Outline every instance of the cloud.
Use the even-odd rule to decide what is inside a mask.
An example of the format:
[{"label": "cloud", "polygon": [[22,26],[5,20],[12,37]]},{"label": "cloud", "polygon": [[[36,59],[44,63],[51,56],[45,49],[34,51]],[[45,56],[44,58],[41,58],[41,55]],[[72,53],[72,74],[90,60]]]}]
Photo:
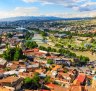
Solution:
[{"label": "cloud", "polygon": [[16,7],[14,11],[11,11],[15,13],[15,15],[19,16],[22,15],[26,16],[27,15],[33,15],[37,13],[38,9],[37,7]]},{"label": "cloud", "polygon": [[90,2],[86,3],[80,6],[82,7],[78,8],[81,10],[79,11],[89,11],[96,10],[96,2]]},{"label": "cloud", "polygon": [[88,0],[22,0],[22,1],[31,3],[29,2],[45,2],[54,3],[57,4],[55,3],[59,4],[57,3],[61,4],[66,2],[67,3],[73,3],[86,1]]},{"label": "cloud", "polygon": [[96,2],[90,2],[83,4],[82,7],[84,7],[96,5]]},{"label": "cloud", "polygon": [[0,18],[12,17],[19,16],[36,16],[41,15],[39,13],[39,9],[36,7],[16,7],[16,8],[10,11],[0,11]]},{"label": "cloud", "polygon": [[23,0],[24,2],[28,3],[32,2],[31,3],[38,1],[39,0]]},{"label": "cloud", "polygon": [[[40,12],[39,8],[35,7],[16,7],[16,8],[10,11],[0,11],[0,18],[14,17],[19,16],[51,16],[62,17],[67,18],[80,17],[92,17],[96,16],[96,10],[92,11],[88,11],[78,12],[73,13],[71,12],[67,13],[69,12],[54,12],[56,11],[48,13],[46,12],[47,13],[42,12],[44,13]],[[75,10],[78,10],[78,7],[74,7]],[[85,4],[84,6],[86,6]]]},{"label": "cloud", "polygon": [[96,10],[96,2],[94,2],[91,0],[21,0],[28,3],[38,2],[44,5],[47,4],[51,4],[62,5],[68,8],[72,8],[74,10],[81,11],[79,12],[88,11]]},{"label": "cloud", "polygon": [[74,7],[76,6],[72,7],[74,8],[72,9],[83,12],[84,11],[92,11],[96,10],[96,2],[88,2],[83,4],[79,6]]},{"label": "cloud", "polygon": [[21,0],[28,3],[38,2],[43,3],[47,4],[45,3],[50,4],[57,4],[67,6],[73,5],[78,3],[87,1],[89,0]]},{"label": "cloud", "polygon": [[68,12],[64,13],[60,13],[56,12],[45,14],[45,16],[54,16],[59,17],[68,18],[81,17],[95,17],[96,15],[96,11],[87,11],[83,12],[73,13],[66,13]]}]

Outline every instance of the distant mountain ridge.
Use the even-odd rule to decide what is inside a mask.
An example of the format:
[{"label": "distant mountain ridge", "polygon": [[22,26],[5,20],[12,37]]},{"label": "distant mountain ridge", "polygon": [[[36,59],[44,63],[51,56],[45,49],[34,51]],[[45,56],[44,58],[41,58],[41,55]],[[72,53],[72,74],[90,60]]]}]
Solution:
[{"label": "distant mountain ridge", "polygon": [[43,21],[46,20],[44,21],[49,20],[80,20],[87,19],[91,19],[91,17],[77,18],[63,18],[51,16],[20,16],[18,17],[13,17],[0,19],[1,22],[6,21],[12,21],[10,22],[14,21],[25,20],[38,21]]}]

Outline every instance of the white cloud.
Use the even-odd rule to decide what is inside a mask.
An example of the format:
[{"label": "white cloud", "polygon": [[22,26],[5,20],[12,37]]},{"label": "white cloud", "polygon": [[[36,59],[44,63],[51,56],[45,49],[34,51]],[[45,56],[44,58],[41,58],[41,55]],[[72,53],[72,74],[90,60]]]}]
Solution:
[{"label": "white cloud", "polygon": [[16,8],[10,11],[0,11],[0,18],[12,17],[19,16],[36,16],[34,15],[38,16],[40,15],[39,12],[39,11],[37,7],[16,7]]},{"label": "white cloud", "polygon": [[96,5],[96,2],[89,2],[87,3],[86,3],[80,6],[84,7]]},{"label": "white cloud", "polygon": [[33,15],[37,13],[38,9],[37,7],[26,7],[28,8],[24,7],[17,7],[17,9],[16,7],[14,11],[11,11],[15,13],[15,15],[19,16],[22,15],[24,16],[29,15]]},{"label": "white cloud", "polygon": [[22,0],[22,1],[31,3],[29,2],[44,2],[53,3],[57,4],[55,3],[59,4],[58,3],[60,4],[61,2],[61,4],[66,2],[67,3],[74,3],[78,2],[89,1],[87,0]]},{"label": "white cloud", "polygon": [[57,4],[66,6],[70,6],[71,4],[71,6],[81,2],[89,1],[87,0],[21,0],[28,3],[39,2],[43,4]]},{"label": "white cloud", "polygon": [[89,11],[96,10],[96,2],[94,2],[91,0],[21,0],[28,3],[38,2],[44,5],[47,4],[57,4],[55,5],[59,4],[57,5],[62,5],[68,8],[72,8],[73,10],[84,11]]},{"label": "white cloud", "polygon": [[74,10],[81,11],[92,11],[96,10],[96,2],[88,2],[86,3],[85,3],[79,6],[73,7]]},{"label": "white cloud", "polygon": [[73,13],[58,13],[56,12],[45,14],[45,16],[54,16],[59,17],[68,18],[81,17],[92,17],[96,16],[96,11],[90,11],[92,12],[88,11],[85,11],[87,12],[83,12]]},{"label": "white cloud", "polygon": [[23,0],[24,2],[28,3],[32,2],[30,3],[35,2],[39,0]]},{"label": "white cloud", "polygon": [[[10,11],[0,11],[0,18],[12,17],[21,16],[43,16],[41,15],[48,16],[54,16],[67,18],[78,17],[91,17],[96,16],[96,11],[86,11],[82,12],[70,13],[66,12],[66,13],[64,12],[60,13],[62,12],[57,12],[53,11],[55,12],[45,13],[41,13],[37,7],[16,7],[16,8]],[[78,9],[78,7],[74,7],[74,9]]]}]

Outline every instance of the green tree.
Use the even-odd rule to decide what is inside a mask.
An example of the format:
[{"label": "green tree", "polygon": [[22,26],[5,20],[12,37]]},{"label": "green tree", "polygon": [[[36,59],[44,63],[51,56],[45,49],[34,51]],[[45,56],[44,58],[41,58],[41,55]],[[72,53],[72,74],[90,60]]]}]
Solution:
[{"label": "green tree", "polygon": [[25,39],[28,40],[30,40],[34,35],[34,33],[32,31],[31,34],[28,30],[25,35]]},{"label": "green tree", "polygon": [[7,35],[8,38],[12,38],[13,36],[13,34],[9,33]]},{"label": "green tree", "polygon": [[47,36],[47,33],[43,31],[40,31],[40,34],[43,36]]},{"label": "green tree", "polygon": [[41,81],[40,80],[39,74],[37,73],[35,73],[33,79],[37,82]]},{"label": "green tree", "polygon": [[3,54],[3,56],[6,60],[10,61],[13,60],[15,51],[16,50],[12,48],[8,48]]},{"label": "green tree", "polygon": [[3,58],[9,61],[18,60],[23,58],[23,54],[22,49],[18,48],[7,48],[7,49],[3,54]]},{"label": "green tree", "polygon": [[19,54],[20,56],[19,51],[16,51],[14,55],[14,59],[16,62],[19,58]]},{"label": "green tree", "polygon": [[30,42],[29,40],[28,42],[26,42],[25,46],[28,48],[34,48],[38,47],[38,44],[34,41]]},{"label": "green tree", "polygon": [[71,48],[71,45],[69,43],[68,48]]},{"label": "green tree", "polygon": [[16,50],[14,56],[14,60],[17,61],[21,58],[23,58],[23,53],[21,49],[20,48],[16,48]]},{"label": "green tree", "polygon": [[78,62],[82,65],[86,65],[89,60],[89,58],[84,56],[79,56],[79,58],[80,62]]},{"label": "green tree", "polygon": [[24,83],[27,84],[28,84],[32,82],[32,78],[27,77],[24,79]]},{"label": "green tree", "polygon": [[24,79],[24,87],[28,89],[35,89],[40,88],[40,83],[39,85],[40,78],[38,73],[35,73],[33,78],[30,78],[28,77]]},{"label": "green tree", "polygon": [[53,60],[49,59],[47,61],[48,64],[53,64]]},{"label": "green tree", "polygon": [[49,53],[51,51],[51,47],[48,47],[47,50]]},{"label": "green tree", "polygon": [[47,48],[43,46],[40,46],[39,49],[42,50],[47,51]]},{"label": "green tree", "polygon": [[51,79],[50,81],[50,76],[46,76],[44,79],[45,84],[46,83],[50,83]]}]

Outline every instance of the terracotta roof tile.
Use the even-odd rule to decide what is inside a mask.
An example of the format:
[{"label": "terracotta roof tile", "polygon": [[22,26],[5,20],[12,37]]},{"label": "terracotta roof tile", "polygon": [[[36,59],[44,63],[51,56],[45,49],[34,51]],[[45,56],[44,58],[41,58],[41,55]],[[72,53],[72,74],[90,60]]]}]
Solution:
[{"label": "terracotta roof tile", "polygon": [[62,87],[60,86],[56,86],[54,89],[54,91],[69,91],[69,88]]},{"label": "terracotta roof tile", "polygon": [[33,72],[26,73],[22,72],[21,73],[20,71],[19,76],[24,77],[22,78],[28,77],[32,78],[34,76]]},{"label": "terracotta roof tile", "polygon": [[77,78],[76,78],[80,83],[84,82],[85,78],[85,74],[79,74]]},{"label": "terracotta roof tile", "polygon": [[45,85],[50,88],[53,88],[57,85],[50,83]]},{"label": "terracotta roof tile", "polygon": [[0,83],[6,82],[11,83],[16,81],[20,78],[19,77],[9,76],[11,77],[7,77],[5,78],[0,80]]},{"label": "terracotta roof tile", "polygon": [[96,88],[92,88],[91,86],[86,86],[85,89],[86,87],[86,91],[96,91]]},{"label": "terracotta roof tile", "polygon": [[52,70],[56,70],[62,67],[60,65],[56,65]]},{"label": "terracotta roof tile", "polygon": [[0,91],[12,91],[9,89],[4,87],[0,87]]},{"label": "terracotta roof tile", "polygon": [[82,87],[80,86],[72,86],[71,89],[71,91],[82,91]]}]

